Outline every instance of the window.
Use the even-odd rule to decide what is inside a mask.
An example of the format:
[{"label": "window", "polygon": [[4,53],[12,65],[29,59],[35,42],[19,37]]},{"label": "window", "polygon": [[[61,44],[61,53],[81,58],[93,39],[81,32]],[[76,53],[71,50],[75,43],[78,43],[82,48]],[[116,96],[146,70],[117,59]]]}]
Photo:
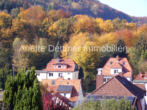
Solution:
[{"label": "window", "polygon": [[40,73],[38,73],[37,76],[40,76]]},{"label": "window", "polygon": [[53,73],[49,73],[49,77],[53,77]]},{"label": "window", "polygon": [[110,65],[114,64],[112,63],[114,62],[110,62]]},{"label": "window", "polygon": [[125,62],[123,62],[123,65],[125,65]]},{"label": "window", "polygon": [[105,83],[106,82],[106,78],[103,78],[103,82]]},{"label": "window", "polygon": [[54,65],[54,68],[56,68],[56,65]]},{"label": "window", "polygon": [[64,70],[65,69],[65,65],[63,65]]},{"label": "window", "polygon": [[70,73],[67,74],[70,75]]},{"label": "window", "polygon": [[64,97],[66,97],[66,94],[64,94]]},{"label": "window", "polygon": [[59,73],[59,77],[62,77],[62,73]]},{"label": "window", "polygon": [[128,71],[126,70],[123,72],[126,73]]},{"label": "window", "polygon": [[114,74],[117,74],[118,72],[118,70],[114,70]]},{"label": "window", "polygon": [[76,78],[76,74],[75,72],[75,76]]},{"label": "window", "polygon": [[61,65],[58,65],[58,68],[61,68]]}]

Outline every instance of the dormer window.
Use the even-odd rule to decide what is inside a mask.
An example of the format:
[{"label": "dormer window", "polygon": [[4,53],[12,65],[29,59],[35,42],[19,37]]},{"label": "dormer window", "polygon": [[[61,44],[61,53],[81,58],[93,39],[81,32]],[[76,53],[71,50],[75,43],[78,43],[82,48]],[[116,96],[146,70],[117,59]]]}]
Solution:
[{"label": "dormer window", "polygon": [[54,65],[54,68],[56,68],[56,65]]},{"label": "dormer window", "polygon": [[114,64],[112,63],[114,62],[110,62],[110,65]]},{"label": "dormer window", "polygon": [[63,69],[65,69],[65,65],[63,65]]},{"label": "dormer window", "polygon": [[61,65],[58,65],[58,68],[61,68]]},{"label": "dormer window", "polygon": [[125,65],[125,62],[123,62],[123,65]]}]

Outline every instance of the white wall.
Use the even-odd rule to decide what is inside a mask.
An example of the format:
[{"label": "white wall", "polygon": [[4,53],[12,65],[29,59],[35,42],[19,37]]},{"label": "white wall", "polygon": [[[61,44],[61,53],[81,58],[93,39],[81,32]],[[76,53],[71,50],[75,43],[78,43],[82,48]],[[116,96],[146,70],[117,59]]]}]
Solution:
[{"label": "white wall", "polygon": [[102,68],[98,68],[97,71],[98,71],[97,74],[100,75],[102,74]]},{"label": "white wall", "polygon": [[[78,71],[74,72],[51,72],[41,73],[40,71],[40,76],[37,75],[38,80],[41,81],[43,80],[41,79],[55,79],[59,78],[59,73],[62,73],[63,78],[66,79],[70,78],[71,79],[78,79],[79,73]],[[49,73],[53,73],[53,76],[49,76]],[[37,74],[38,74],[38,73],[37,72]],[[69,73],[71,74],[68,74]]]},{"label": "white wall", "polygon": [[119,72],[122,72],[122,68],[111,68],[110,72],[112,73],[110,74],[114,74],[114,70],[118,70],[118,71],[117,75]]},{"label": "white wall", "polygon": [[38,81],[40,81],[41,83],[42,79],[46,79],[46,73],[40,73],[40,76],[37,75]]}]

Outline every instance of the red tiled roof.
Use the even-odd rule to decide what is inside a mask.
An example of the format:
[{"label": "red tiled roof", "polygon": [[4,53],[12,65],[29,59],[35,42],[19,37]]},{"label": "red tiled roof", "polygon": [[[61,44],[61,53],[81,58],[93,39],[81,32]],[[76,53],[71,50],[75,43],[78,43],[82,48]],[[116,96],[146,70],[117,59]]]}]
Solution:
[{"label": "red tiled roof", "polygon": [[[69,72],[75,71],[75,67],[77,64],[71,59],[60,59],[60,62],[57,62],[57,59],[52,59],[47,65],[45,69],[42,70],[45,71],[68,71],[66,72],[70,71]],[[54,64],[66,64],[67,66],[68,67],[64,69],[62,68],[58,69],[60,68],[54,68]]]},{"label": "red tiled roof", "polygon": [[[116,58],[109,58],[109,59],[105,65],[104,66],[102,70],[102,75],[114,76],[116,75],[112,75],[110,71],[112,67],[115,68],[113,67],[118,68],[122,67],[123,68],[123,72],[125,77],[132,77],[132,71],[133,71],[131,66],[127,59],[128,58],[119,58],[119,62],[116,62]],[[125,65],[121,65],[123,64],[124,61],[125,63]],[[110,62],[114,63],[111,65]],[[124,72],[126,69],[126,73]]]},{"label": "red tiled roof", "polygon": [[147,80],[147,78],[145,78],[145,74],[139,73],[135,78],[134,80]]},{"label": "red tiled roof", "polygon": [[108,96],[106,95],[113,96],[137,96],[138,99],[141,99],[144,95],[144,90],[143,90],[130,82],[125,78],[118,75],[114,77],[113,77],[108,81],[101,86],[90,94],[93,95],[104,95]]},{"label": "red tiled roof", "polygon": [[115,64],[110,67],[112,68],[122,68],[121,64],[118,62],[115,63]]},{"label": "red tiled roof", "polygon": [[[43,85],[48,84],[48,86],[47,90],[50,92],[51,91],[55,91],[53,92],[57,93],[57,89],[59,85],[73,85],[72,94],[71,93],[71,98],[68,98],[70,102],[76,102],[78,98],[79,90],[80,90],[81,80],[80,79],[68,80],[61,78],[57,78],[59,79],[42,79],[42,83]],[[51,85],[52,81],[52,80],[56,80],[55,81],[54,85]]]}]

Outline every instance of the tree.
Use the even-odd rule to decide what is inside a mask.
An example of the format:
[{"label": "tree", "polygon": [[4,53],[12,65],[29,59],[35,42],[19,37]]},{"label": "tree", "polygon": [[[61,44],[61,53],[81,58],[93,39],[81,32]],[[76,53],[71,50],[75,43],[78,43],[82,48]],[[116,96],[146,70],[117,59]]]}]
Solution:
[{"label": "tree", "polygon": [[26,71],[22,72],[18,72],[13,81],[12,77],[9,77],[9,79],[7,79],[6,84],[5,90],[3,98],[3,102],[9,104],[11,108],[10,110],[16,110],[20,109],[25,110],[43,110],[42,95],[41,95],[39,83],[36,76],[35,68],[31,68],[31,71],[28,71],[26,74]]},{"label": "tree", "polygon": [[95,101],[95,103],[92,99],[87,101],[86,103],[83,103],[82,109],[78,107],[73,109],[74,110],[135,110],[135,107],[132,107],[132,106],[129,100],[125,98],[126,99],[118,99],[120,100],[113,99],[109,99],[105,100],[105,99],[101,101]]},{"label": "tree", "polygon": [[84,76],[84,75],[82,67],[80,67],[79,72],[79,79],[83,78]]},{"label": "tree", "polygon": [[23,7],[25,10],[28,9],[28,3],[26,1],[23,5]]},{"label": "tree", "polygon": [[57,48],[59,48],[59,50],[55,50],[54,55],[54,59],[56,59],[60,57],[61,50],[60,49],[60,42],[58,41],[56,45]]},{"label": "tree", "polygon": [[49,3],[48,5],[47,11],[48,13],[51,9],[51,5]]},{"label": "tree", "polygon": [[26,40],[22,40],[19,38],[15,38],[15,40],[13,42],[13,52],[14,50],[13,55],[13,61],[16,68],[16,70],[20,71],[26,69],[27,69],[28,66],[29,68],[29,62],[30,64],[29,59],[29,53],[27,52],[28,50],[29,45],[28,47],[27,45],[27,41]]},{"label": "tree", "polygon": [[[43,106],[44,110],[70,110],[68,109],[72,107],[69,107],[67,103],[69,103],[65,100],[63,99],[65,98],[61,99],[60,99],[57,97],[58,93],[57,93],[53,95],[51,93],[47,92],[48,93],[43,93],[42,102],[43,100]],[[53,98],[54,96],[54,100]]]},{"label": "tree", "polygon": [[5,81],[6,83],[7,77],[8,77],[12,75],[12,69],[9,68],[9,64],[6,64],[5,67],[0,69],[0,88],[4,90],[5,86]]},{"label": "tree", "polygon": [[12,15],[15,19],[17,16],[20,12],[18,8],[13,8],[11,11],[11,17]]}]

